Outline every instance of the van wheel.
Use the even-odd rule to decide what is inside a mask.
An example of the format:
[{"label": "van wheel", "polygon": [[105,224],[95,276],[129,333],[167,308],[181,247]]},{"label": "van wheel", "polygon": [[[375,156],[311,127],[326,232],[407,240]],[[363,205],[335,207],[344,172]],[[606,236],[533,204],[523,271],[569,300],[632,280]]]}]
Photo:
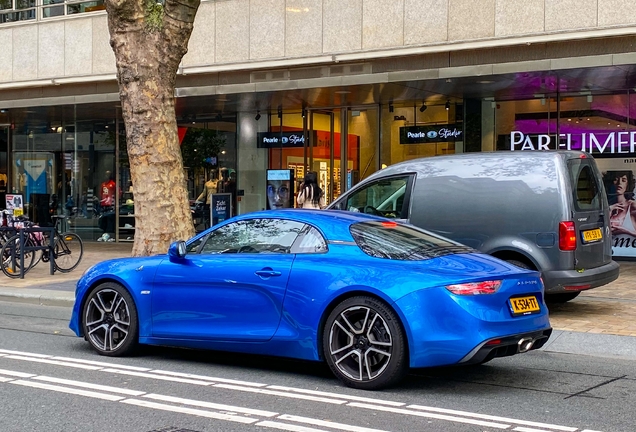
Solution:
[{"label": "van wheel", "polygon": [[545,299],[546,303],[565,303],[574,299],[580,294],[580,290],[579,292],[566,293],[552,294],[546,294]]},{"label": "van wheel", "polygon": [[535,270],[535,269],[526,263],[522,261],[511,259],[505,261],[520,268],[525,269],[531,270]]}]

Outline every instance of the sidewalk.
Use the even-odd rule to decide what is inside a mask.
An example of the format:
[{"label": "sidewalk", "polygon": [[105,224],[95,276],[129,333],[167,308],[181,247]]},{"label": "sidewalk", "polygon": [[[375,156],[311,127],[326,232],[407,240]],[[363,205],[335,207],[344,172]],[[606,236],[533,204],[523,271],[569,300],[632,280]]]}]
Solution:
[{"label": "sidewalk", "polygon": [[[574,300],[564,304],[550,305],[550,318],[554,329],[566,333],[571,332],[636,337],[636,262],[620,262],[621,269],[619,278],[614,282],[606,286],[583,292]],[[70,273],[56,273],[51,277],[47,263],[40,263],[26,275],[24,279],[9,279],[0,273],[0,301],[24,302],[47,305],[69,306],[73,305],[75,284],[77,280],[87,268],[98,262],[109,259],[130,256],[133,243],[108,243],[86,242],[84,246],[84,256],[78,268]]]}]

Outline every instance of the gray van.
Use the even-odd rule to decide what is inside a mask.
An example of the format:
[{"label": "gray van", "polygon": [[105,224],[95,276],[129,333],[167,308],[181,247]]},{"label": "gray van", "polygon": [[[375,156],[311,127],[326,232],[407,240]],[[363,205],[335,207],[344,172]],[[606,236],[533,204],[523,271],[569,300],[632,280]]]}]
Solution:
[{"label": "gray van", "polygon": [[521,267],[539,270],[542,274],[547,300],[562,302],[572,300],[583,290],[604,285],[618,278],[619,266],[612,259],[608,204],[600,173],[593,158],[589,154],[575,151],[548,151],[544,152],[509,152],[475,153],[417,159],[395,164],[373,174],[334,201],[328,208],[369,213],[402,220],[454,240]]}]

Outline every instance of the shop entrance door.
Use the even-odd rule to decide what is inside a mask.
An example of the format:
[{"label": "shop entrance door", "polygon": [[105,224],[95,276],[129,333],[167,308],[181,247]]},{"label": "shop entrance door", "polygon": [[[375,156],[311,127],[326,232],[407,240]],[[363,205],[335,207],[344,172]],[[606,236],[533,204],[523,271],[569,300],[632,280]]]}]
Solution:
[{"label": "shop entrance door", "polygon": [[325,194],[325,199],[328,205],[359,181],[376,171],[378,167],[379,129],[379,111],[377,106],[364,106],[327,109],[314,109],[308,110],[308,118],[305,124],[306,143],[304,157],[304,168],[317,173],[319,184]]},{"label": "shop entrance door", "polygon": [[5,208],[5,194],[8,189],[8,161],[9,147],[8,149],[10,134],[10,125],[0,124],[0,208]]}]

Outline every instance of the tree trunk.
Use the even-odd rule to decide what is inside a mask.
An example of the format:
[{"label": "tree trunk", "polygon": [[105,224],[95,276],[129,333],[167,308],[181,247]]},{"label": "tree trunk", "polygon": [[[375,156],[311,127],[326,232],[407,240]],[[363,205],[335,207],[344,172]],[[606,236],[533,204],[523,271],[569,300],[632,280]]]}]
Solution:
[{"label": "tree trunk", "polygon": [[166,0],[164,7],[152,0],[106,0],[111,45],[115,54],[123,120],[126,128],[127,146],[134,192],[136,224],[135,239],[132,255],[137,256],[165,253],[172,241],[190,238],[194,232],[177,132],[174,93],[177,70],[183,56],[186,52],[200,0]]}]

